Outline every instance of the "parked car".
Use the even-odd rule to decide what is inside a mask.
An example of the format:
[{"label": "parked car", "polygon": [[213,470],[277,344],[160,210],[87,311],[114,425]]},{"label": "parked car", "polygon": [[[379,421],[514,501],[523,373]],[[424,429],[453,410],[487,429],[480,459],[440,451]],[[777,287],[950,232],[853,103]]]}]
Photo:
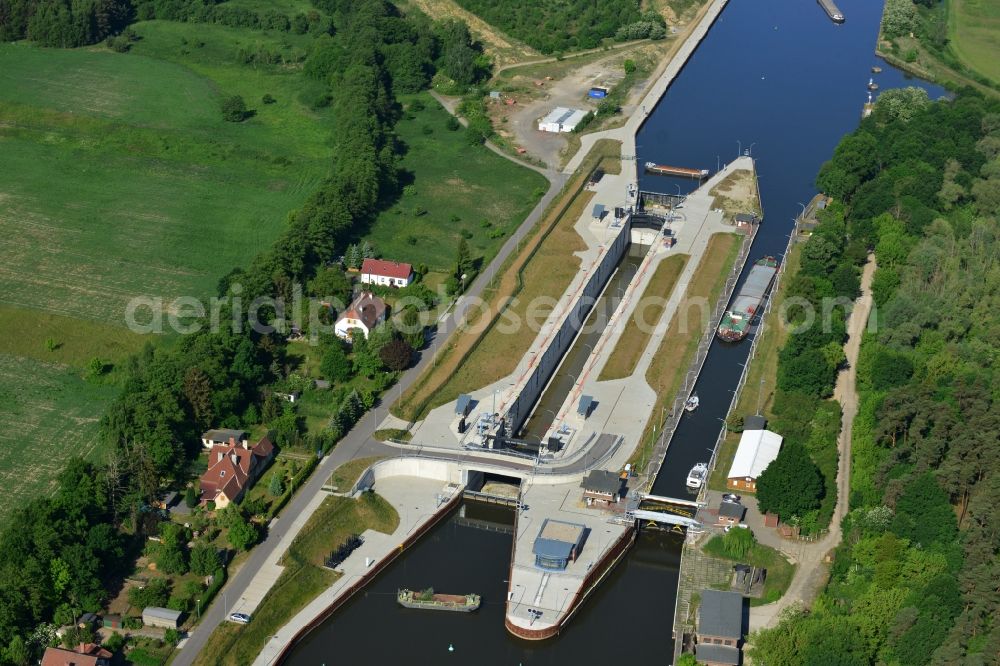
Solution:
[{"label": "parked car", "polygon": [[230,621],[242,624],[247,624],[250,622],[251,618],[250,614],[240,613],[232,613],[229,617]]},{"label": "parked car", "polygon": [[726,493],[722,495],[722,500],[728,502],[733,502],[735,503],[741,501],[741,497],[742,496],[730,493]]},{"label": "parked car", "polygon": [[749,529],[749,526],[745,523],[741,523],[737,525],[728,525],[724,528],[724,532],[728,532],[735,527],[737,527],[745,529]]}]

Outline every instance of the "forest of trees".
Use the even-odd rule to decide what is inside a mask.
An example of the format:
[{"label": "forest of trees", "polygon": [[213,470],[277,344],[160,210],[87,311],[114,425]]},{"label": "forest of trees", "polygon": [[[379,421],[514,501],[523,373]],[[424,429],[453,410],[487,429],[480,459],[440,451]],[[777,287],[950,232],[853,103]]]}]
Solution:
[{"label": "forest of trees", "polygon": [[[791,610],[777,628],[753,634],[750,654],[755,663],[782,666],[815,664],[912,666],[957,664],[1000,665],[1000,469],[1000,398],[996,362],[1000,323],[1000,103],[965,92],[952,101],[929,102],[922,91],[910,89],[882,94],[871,117],[842,141],[819,175],[818,186],[844,204],[836,246],[853,256],[873,249],[878,263],[873,285],[877,330],[865,333],[857,368],[860,408],[854,427],[850,507],[827,587],[809,613]],[[847,274],[836,276],[842,264],[826,257],[827,251],[810,250],[797,280],[819,292],[848,293],[854,284]],[[827,381],[815,381],[783,351],[779,372],[802,389],[821,394]]]},{"label": "forest of trees", "polygon": [[506,0],[500,3],[493,0],[457,0],[458,4],[514,37],[546,54],[600,47],[602,39],[613,38],[620,40],[644,38],[663,38],[666,34],[663,17],[655,12],[642,13],[639,0],[568,0],[564,2],[539,2],[535,0]]},{"label": "forest of trees", "polygon": [[[99,611],[114,583],[133,566],[128,556],[161,527],[153,503],[165,487],[183,488],[189,478],[190,463],[200,450],[199,433],[210,427],[246,428],[263,422],[281,446],[300,442],[302,420],[271,389],[292,383],[283,332],[261,333],[246,325],[236,332],[226,326],[183,337],[170,347],[148,347],[126,365],[122,390],[102,420],[102,432],[111,454],[101,466],[74,460],[60,477],[54,495],[17,507],[0,532],[0,638],[0,664],[22,666],[36,659],[52,639],[52,623],[65,624],[84,611]],[[404,17],[385,0],[316,0],[316,8],[332,18],[332,30],[318,32],[304,69],[312,82],[338,94],[332,95],[331,160],[328,177],[299,209],[289,214],[285,230],[272,247],[219,281],[219,295],[238,296],[227,307],[244,309],[257,296],[292,298],[293,284],[306,284],[309,295],[326,297],[350,289],[341,271],[326,264],[362,235],[378,210],[398,194],[398,159],[403,148],[394,135],[394,125],[401,112],[393,92],[412,92],[427,86],[439,67],[455,78],[483,76],[481,53],[464,27],[451,22],[432,24],[424,16]],[[330,448],[373,404],[374,394],[341,385],[358,374],[374,378],[373,391],[385,390],[424,340],[421,330],[398,332],[387,326],[378,328],[367,341],[357,340],[348,359],[340,341],[324,339],[322,372],[336,383],[331,395],[333,413],[326,429],[303,444],[310,450]],[[203,551],[200,545],[188,555],[161,548],[155,554],[166,569],[212,568],[194,555]],[[258,534],[230,528],[230,544],[239,549],[250,547]],[[10,0],[0,0],[0,6],[9,18]],[[240,527],[246,523],[242,514],[231,518]],[[276,314],[270,310],[261,319],[269,322]],[[413,313],[406,312],[403,320],[413,322]],[[74,9],[91,5],[73,1]],[[23,17],[27,4],[16,6]]]}]

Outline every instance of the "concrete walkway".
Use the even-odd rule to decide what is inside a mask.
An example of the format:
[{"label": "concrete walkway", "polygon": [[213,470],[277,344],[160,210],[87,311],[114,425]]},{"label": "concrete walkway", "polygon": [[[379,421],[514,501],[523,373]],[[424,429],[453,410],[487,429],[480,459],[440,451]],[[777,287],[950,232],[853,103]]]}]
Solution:
[{"label": "concrete walkway", "polygon": [[764,529],[755,498],[745,497],[743,502],[748,506],[747,521],[753,528],[758,540],[783,552],[798,565],[786,594],[776,603],[750,608],[750,630],[776,626],[783,610],[794,605],[808,608],[826,583],[827,570],[824,564],[828,553],[841,542],[841,522],[849,507],[851,451],[851,433],[858,406],[858,397],[856,389],[856,367],[862,335],[868,322],[872,306],[871,284],[876,265],[874,257],[870,255],[862,274],[861,286],[862,294],[855,303],[847,325],[849,337],[844,348],[848,364],[838,375],[833,396],[842,406],[842,424],[838,440],[839,460],[837,480],[838,496],[829,531],[825,537],[815,542],[781,539],[774,530]]}]

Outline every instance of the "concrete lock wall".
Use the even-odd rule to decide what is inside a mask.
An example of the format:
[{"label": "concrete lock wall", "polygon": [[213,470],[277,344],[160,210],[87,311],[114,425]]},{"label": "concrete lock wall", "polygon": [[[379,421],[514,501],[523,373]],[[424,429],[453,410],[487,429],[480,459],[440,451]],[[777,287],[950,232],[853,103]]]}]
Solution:
[{"label": "concrete lock wall", "polygon": [[631,235],[630,217],[625,222],[624,226],[598,265],[588,276],[586,285],[549,345],[540,356],[523,389],[509,408],[507,415],[513,432],[517,433],[523,425],[564,355],[568,351],[603,289],[627,250]]}]

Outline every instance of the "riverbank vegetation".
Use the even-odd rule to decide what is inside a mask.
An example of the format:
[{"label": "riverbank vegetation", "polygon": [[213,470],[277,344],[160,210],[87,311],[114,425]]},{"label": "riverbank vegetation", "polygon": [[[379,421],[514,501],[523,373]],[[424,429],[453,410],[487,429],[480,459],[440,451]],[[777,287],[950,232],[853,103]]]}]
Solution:
[{"label": "riverbank vegetation", "polygon": [[[856,372],[860,401],[853,434],[850,511],[843,521],[843,541],[836,551],[829,584],[809,614],[791,610],[777,628],[753,634],[749,654],[753,661],[781,666],[835,661],[841,664],[913,664],[993,663],[1000,652],[1000,603],[995,593],[1000,547],[997,529],[1000,481],[995,424],[1000,417],[994,363],[998,320],[996,259],[1000,254],[1000,230],[996,216],[1000,194],[1000,103],[967,93],[952,101],[903,106],[877,104],[873,115],[841,143],[818,177],[818,185],[843,203],[838,244],[846,236],[862,250],[874,249],[878,265],[873,284],[877,329],[865,333]],[[835,285],[836,265],[816,263],[817,254],[804,252],[800,283],[822,293]],[[783,354],[779,365],[779,400],[796,360]]]},{"label": "riverbank vegetation", "polygon": [[644,470],[666,417],[666,410],[671,408],[705,333],[705,328],[719,298],[740,250],[743,234],[715,233],[709,239],[701,259],[678,306],[675,314],[646,371],[646,381],[656,394],[656,400],[641,437],[641,444],[633,453],[629,461],[640,471]]},{"label": "riverbank vegetation", "polygon": [[970,85],[1000,96],[1000,7],[993,3],[970,0],[887,0],[883,16],[880,38],[879,53],[898,66],[955,89]]},{"label": "riverbank vegetation", "polygon": [[206,666],[241,666],[252,663],[269,639],[302,609],[338,579],[340,575],[324,566],[327,557],[349,538],[370,529],[389,534],[395,532],[399,522],[398,514],[390,504],[373,492],[365,492],[357,500],[338,497],[328,497],[308,520],[282,559],[283,572],[254,613],[251,625],[243,625],[227,622],[217,628],[194,663]]}]

